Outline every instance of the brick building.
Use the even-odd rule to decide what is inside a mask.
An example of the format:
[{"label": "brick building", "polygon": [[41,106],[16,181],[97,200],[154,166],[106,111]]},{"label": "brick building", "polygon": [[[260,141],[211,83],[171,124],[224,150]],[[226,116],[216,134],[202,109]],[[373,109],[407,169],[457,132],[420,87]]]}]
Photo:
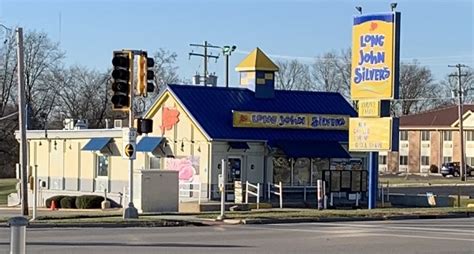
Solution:
[{"label": "brick building", "polygon": [[[450,161],[460,162],[460,145],[458,113],[458,106],[448,107],[400,117],[400,145],[399,152],[379,152],[379,172],[392,172],[390,173],[404,172],[418,174],[424,174],[429,172],[430,166],[434,165],[439,168],[442,163]],[[463,116],[466,164],[473,166],[474,164],[474,104],[472,105],[464,105]]]}]

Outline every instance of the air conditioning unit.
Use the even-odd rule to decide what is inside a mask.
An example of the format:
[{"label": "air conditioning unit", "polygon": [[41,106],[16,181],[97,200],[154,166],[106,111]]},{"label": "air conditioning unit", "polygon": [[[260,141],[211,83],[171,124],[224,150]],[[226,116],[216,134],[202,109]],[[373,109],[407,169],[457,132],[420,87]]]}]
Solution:
[{"label": "air conditioning unit", "polygon": [[120,118],[119,120],[114,120],[114,128],[122,128],[123,124],[123,122]]}]

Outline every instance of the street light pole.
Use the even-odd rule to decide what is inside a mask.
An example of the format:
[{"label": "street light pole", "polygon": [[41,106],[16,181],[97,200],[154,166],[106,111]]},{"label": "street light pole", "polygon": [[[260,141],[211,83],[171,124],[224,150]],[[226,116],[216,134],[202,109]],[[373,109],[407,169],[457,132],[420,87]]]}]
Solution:
[{"label": "street light pole", "polygon": [[233,53],[231,52],[235,51],[236,47],[235,45],[231,46],[224,46],[222,47],[222,51],[225,56],[225,83],[227,89],[229,86],[229,56]]},{"label": "street light pole", "polygon": [[26,122],[25,107],[25,100],[24,67],[24,59],[23,36],[23,30],[20,26],[16,29],[17,37],[17,49],[18,71],[18,94],[19,116],[20,145],[20,151],[19,158],[21,170],[21,205],[22,215],[27,216],[29,215],[28,205],[27,170],[27,160],[28,156],[27,151],[26,130],[25,126]]}]

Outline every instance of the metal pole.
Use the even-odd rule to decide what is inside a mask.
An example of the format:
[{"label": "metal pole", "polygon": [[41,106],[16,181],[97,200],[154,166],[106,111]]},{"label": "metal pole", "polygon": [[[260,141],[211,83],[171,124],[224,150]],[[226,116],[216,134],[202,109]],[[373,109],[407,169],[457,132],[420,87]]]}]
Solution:
[{"label": "metal pole", "polygon": [[221,172],[222,178],[221,176],[222,181],[221,194],[221,205],[220,214],[217,219],[218,220],[223,220],[225,217],[225,206],[226,184],[226,169],[225,171],[226,165],[226,161],[227,160],[223,159],[221,161]]},{"label": "metal pole", "polygon": [[226,88],[230,87],[229,86],[229,56],[227,53],[225,56],[225,66],[226,64],[225,76],[226,82],[225,80]]},{"label": "metal pole", "polygon": [[368,202],[368,209],[373,209],[376,207],[377,191],[378,186],[377,182],[378,178],[377,169],[378,169],[377,160],[378,153],[376,152],[370,152],[369,155],[369,178],[368,189],[369,193]]},{"label": "metal pole", "polygon": [[[138,218],[138,212],[133,203],[133,160],[131,157],[129,160],[129,201],[128,207],[124,210],[124,219],[131,218]],[[133,110],[134,86],[133,84],[134,76],[133,74],[134,54],[133,52],[129,52],[130,65],[130,69],[132,70],[130,73],[130,81],[131,79],[130,88],[130,94],[129,117],[129,124],[128,128],[131,129],[133,128],[134,113]]]},{"label": "metal pole", "polygon": [[8,220],[8,225],[10,226],[11,230],[10,249],[10,253],[13,254],[25,254],[26,252],[26,226],[28,225],[28,221],[25,217],[19,216],[17,217],[13,217]]},{"label": "metal pole", "polygon": [[280,208],[283,208],[283,193],[282,182],[279,182],[279,190],[280,194],[279,198],[280,204]]},{"label": "metal pole", "polygon": [[37,210],[38,190],[38,186],[39,182],[37,179],[38,169],[37,171],[38,165],[35,165],[34,168],[34,178],[33,176],[34,181],[32,181],[33,185],[34,185],[33,188],[34,191],[33,196],[33,213],[31,221],[32,221],[36,220],[37,214]]},{"label": "metal pole", "polygon": [[26,122],[25,113],[25,94],[24,71],[24,59],[23,36],[23,30],[20,26],[16,29],[17,35],[17,47],[18,69],[18,88],[19,120],[20,142],[20,153],[19,158],[21,169],[21,189],[22,199],[21,201],[22,215],[27,216],[29,215],[28,207],[28,203],[27,172],[27,160],[28,156],[27,151],[26,128],[25,127]]},{"label": "metal pole", "polygon": [[207,86],[207,59],[208,61],[207,56],[207,47],[208,43],[206,40],[204,43],[204,78],[203,76],[204,82],[204,86]]}]

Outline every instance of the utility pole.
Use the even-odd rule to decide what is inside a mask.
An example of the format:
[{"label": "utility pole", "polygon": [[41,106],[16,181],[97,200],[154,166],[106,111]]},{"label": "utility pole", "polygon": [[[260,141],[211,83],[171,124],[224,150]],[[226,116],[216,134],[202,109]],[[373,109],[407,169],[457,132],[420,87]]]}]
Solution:
[{"label": "utility pole", "polygon": [[194,56],[204,57],[203,58],[204,62],[204,77],[203,75],[204,86],[207,86],[207,75],[208,69],[207,71],[208,60],[209,58],[213,58],[217,60],[219,57],[220,56],[209,55],[208,52],[208,48],[219,48],[221,47],[212,45],[206,41],[205,41],[203,45],[201,44],[190,44],[190,46],[201,47],[205,48],[204,49],[204,54],[202,54],[191,52],[189,53],[189,57]]},{"label": "utility pole", "polygon": [[24,66],[24,59],[23,36],[23,30],[20,26],[16,29],[17,37],[17,48],[18,70],[18,93],[19,115],[20,146],[20,154],[19,158],[21,173],[21,205],[22,215],[27,216],[29,215],[28,202],[28,193],[27,180],[28,176],[27,171],[27,161],[28,155],[27,151],[26,130],[25,99]]},{"label": "utility pole", "polygon": [[462,74],[462,68],[467,67],[466,65],[461,64],[457,64],[455,65],[448,65],[448,67],[458,68],[457,69],[457,74],[452,74],[448,76],[452,77],[450,76],[457,77],[458,79],[458,88],[456,92],[457,92],[458,98],[458,114],[459,122],[460,144],[460,150],[461,154],[460,165],[460,177],[461,181],[466,181],[466,167],[465,163],[464,142],[464,136],[463,121],[462,117],[463,113],[463,102],[464,90],[462,86],[462,83],[461,78],[467,74]]}]

